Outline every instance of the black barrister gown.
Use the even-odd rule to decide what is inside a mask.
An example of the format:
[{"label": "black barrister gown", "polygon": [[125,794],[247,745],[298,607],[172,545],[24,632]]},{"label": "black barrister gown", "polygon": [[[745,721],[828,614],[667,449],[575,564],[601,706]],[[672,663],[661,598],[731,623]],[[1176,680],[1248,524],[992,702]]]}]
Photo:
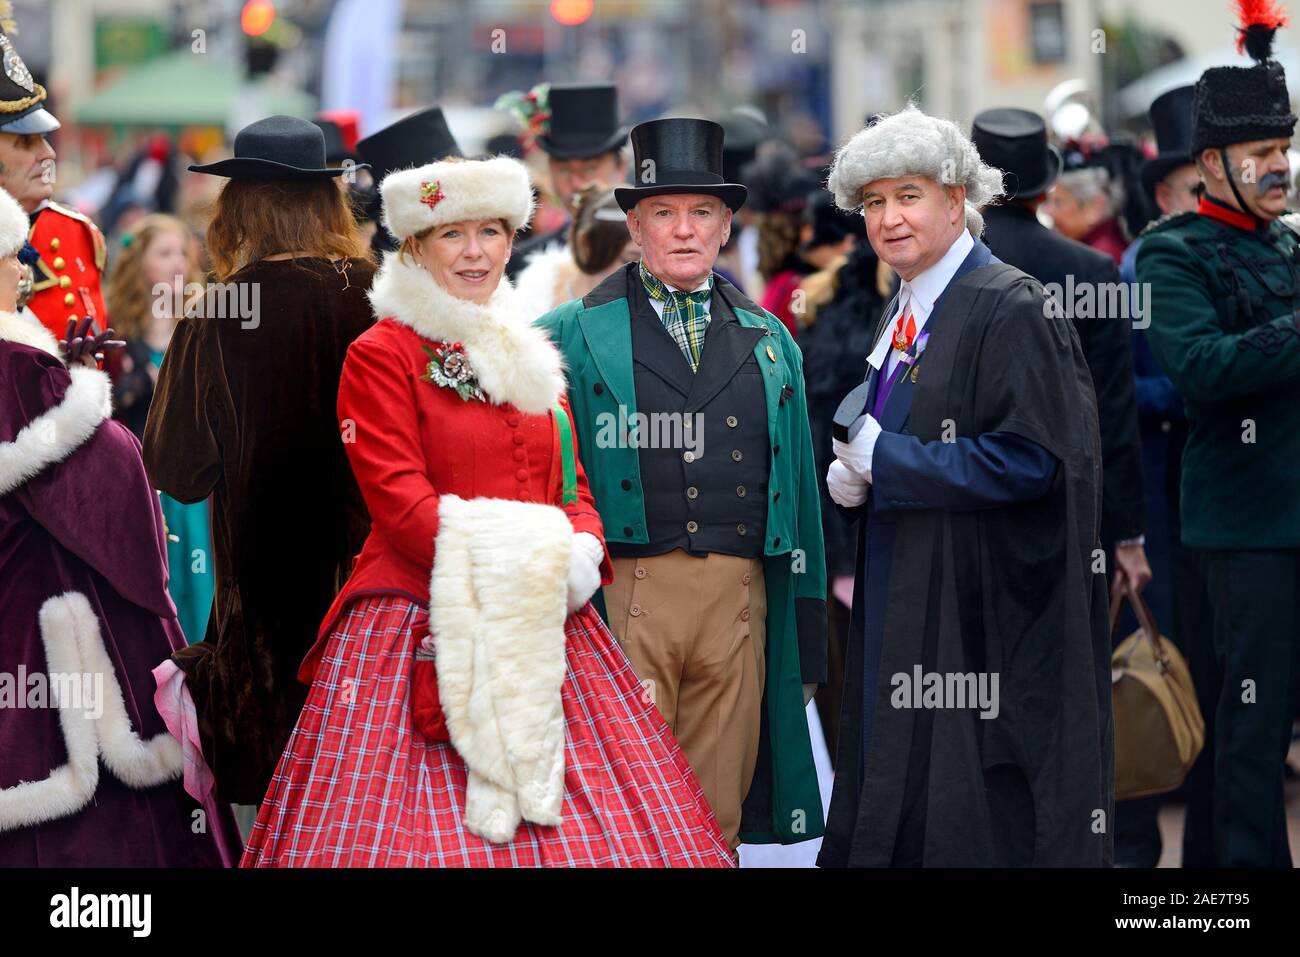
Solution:
[{"label": "black barrister gown", "polygon": [[[1113,761],[1105,580],[1092,572],[1094,549],[1098,549],[1101,475],[1096,403],[1077,335],[1068,321],[1045,310],[1041,285],[1013,268],[994,262],[975,269],[949,286],[926,325],[932,334],[918,366],[905,430],[925,442],[940,441],[949,422],[959,437],[1011,432],[1043,447],[1060,462],[1048,494],[1037,500],[977,511],[898,510],[889,563],[885,607],[863,608],[867,527],[860,536],[837,770],[820,866],[902,866],[1110,865]],[[925,673],[997,673],[1000,713],[984,720],[977,709],[894,708],[892,674],[912,674],[918,663]],[[865,616],[883,616],[883,639],[867,754],[862,751]]]}]

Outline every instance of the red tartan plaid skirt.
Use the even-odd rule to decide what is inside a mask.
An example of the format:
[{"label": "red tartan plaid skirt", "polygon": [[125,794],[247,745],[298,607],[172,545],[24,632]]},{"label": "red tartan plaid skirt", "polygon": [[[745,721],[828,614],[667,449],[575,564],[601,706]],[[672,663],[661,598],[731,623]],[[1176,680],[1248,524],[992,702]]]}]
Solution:
[{"label": "red tartan plaid skirt", "polygon": [[305,705],[261,807],[241,866],[427,866],[440,867],[733,866],[733,860],[710,806],[670,730],[645,693],[619,646],[590,604],[566,621],[567,671],[561,694],[566,724],[564,800],[560,825],[542,826],[522,822],[510,843],[494,844],[468,831],[462,823],[466,784],[466,766],[450,743],[430,742],[413,730],[409,694],[415,630],[427,634],[428,612],[403,597],[363,598],[353,605],[331,637]]}]

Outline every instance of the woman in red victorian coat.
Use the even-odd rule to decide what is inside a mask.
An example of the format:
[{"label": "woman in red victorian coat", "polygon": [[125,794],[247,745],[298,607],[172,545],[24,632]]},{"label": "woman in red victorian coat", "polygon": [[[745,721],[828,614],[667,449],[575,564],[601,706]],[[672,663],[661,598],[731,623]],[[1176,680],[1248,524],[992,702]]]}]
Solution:
[{"label": "woman in red victorian coat", "polygon": [[387,256],[370,293],[379,321],[348,349],[337,406],[344,443],[372,518],[371,533],[300,674],[312,689],[265,798],[243,860],[245,866],[729,866],[733,862],[711,810],[668,728],[588,599],[612,574],[599,518],[576,456],[559,355],[528,322],[523,305],[502,275],[515,231],[527,221],[533,200],[523,165],[501,157],[482,161],[448,160],[392,174],[382,182],[385,224],[403,246]]}]

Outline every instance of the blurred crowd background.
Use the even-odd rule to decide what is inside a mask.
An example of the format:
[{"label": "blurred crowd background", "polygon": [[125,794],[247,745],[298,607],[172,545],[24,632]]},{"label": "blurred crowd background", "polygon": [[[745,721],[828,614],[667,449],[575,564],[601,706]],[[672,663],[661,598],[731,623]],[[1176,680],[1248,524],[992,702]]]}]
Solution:
[{"label": "blurred crowd background", "polygon": [[[201,229],[202,208],[219,181],[183,172],[189,161],[227,156],[233,131],[267,114],[352,110],[362,137],[417,109],[437,102],[466,153],[501,146],[495,136],[518,133],[510,114],[492,107],[499,95],[540,82],[614,81],[626,123],[667,115],[721,116],[737,106],[754,107],[767,121],[771,138],[785,141],[815,166],[874,112],[898,110],[909,98],[924,110],[967,126],[984,107],[1013,106],[1042,112],[1062,140],[1099,132],[1150,141],[1146,112],[1156,95],[1192,81],[1209,64],[1246,62],[1231,46],[1227,0],[510,0],[16,0],[19,48],[65,126],[51,138],[59,156],[59,199],[96,218],[111,236],[144,212],[175,212]],[[1285,30],[1277,48],[1282,64],[1296,73],[1295,51]],[[545,163],[536,162],[539,184],[545,194]]]}]

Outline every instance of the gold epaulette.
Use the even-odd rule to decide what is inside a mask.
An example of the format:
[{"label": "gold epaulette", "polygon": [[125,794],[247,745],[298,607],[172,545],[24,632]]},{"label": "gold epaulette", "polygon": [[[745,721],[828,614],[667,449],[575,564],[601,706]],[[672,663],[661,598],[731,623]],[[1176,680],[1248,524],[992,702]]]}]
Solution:
[{"label": "gold epaulette", "polygon": [[94,257],[97,269],[102,273],[105,269],[107,256],[107,244],[102,232],[96,224],[86,215],[75,209],[50,200],[47,205],[48,208],[82,223],[88,227],[91,233],[94,250]]}]

